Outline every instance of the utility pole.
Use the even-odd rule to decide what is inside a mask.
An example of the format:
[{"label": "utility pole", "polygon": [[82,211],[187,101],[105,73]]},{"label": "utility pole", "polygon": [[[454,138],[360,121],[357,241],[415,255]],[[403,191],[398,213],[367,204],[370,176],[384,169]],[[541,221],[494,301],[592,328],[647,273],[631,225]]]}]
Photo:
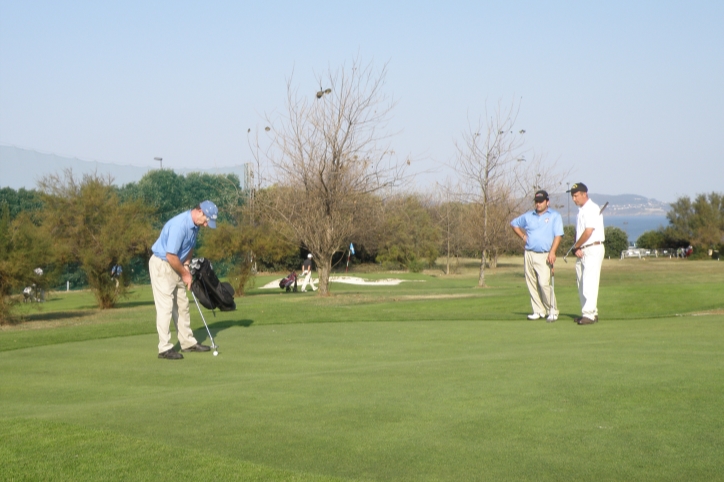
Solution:
[{"label": "utility pole", "polygon": [[568,190],[566,191],[568,200],[567,203],[567,211],[568,209],[567,218],[567,224],[570,225],[570,197],[571,199],[570,192],[570,182],[567,182],[567,184]]},{"label": "utility pole", "polygon": [[154,160],[158,161],[160,164],[160,168],[162,171],[162,157],[154,157]]}]

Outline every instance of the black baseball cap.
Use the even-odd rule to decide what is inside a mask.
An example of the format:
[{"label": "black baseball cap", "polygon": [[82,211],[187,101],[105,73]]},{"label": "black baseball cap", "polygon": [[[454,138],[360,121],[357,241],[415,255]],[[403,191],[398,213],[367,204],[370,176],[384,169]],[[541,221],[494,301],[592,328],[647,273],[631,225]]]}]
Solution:
[{"label": "black baseball cap", "polygon": [[586,185],[582,183],[574,183],[568,192],[572,194],[576,193],[577,192],[583,192],[587,193],[588,189]]},{"label": "black baseball cap", "polygon": [[545,201],[549,200],[549,198],[548,193],[544,190],[540,190],[535,193],[534,200],[537,202]]}]

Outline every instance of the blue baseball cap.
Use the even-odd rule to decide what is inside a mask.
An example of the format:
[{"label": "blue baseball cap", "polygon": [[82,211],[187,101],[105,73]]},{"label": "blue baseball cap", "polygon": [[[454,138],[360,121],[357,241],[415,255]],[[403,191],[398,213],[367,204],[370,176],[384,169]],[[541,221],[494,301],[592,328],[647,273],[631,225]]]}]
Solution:
[{"label": "blue baseball cap", "polygon": [[216,227],[216,221],[218,214],[218,209],[216,205],[212,201],[206,200],[200,204],[200,208],[205,215],[208,223],[208,227],[215,229]]}]

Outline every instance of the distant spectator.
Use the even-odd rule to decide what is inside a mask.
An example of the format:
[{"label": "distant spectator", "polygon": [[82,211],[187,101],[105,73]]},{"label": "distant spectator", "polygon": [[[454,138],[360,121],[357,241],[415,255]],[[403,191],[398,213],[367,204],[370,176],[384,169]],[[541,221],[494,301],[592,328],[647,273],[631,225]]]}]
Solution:
[{"label": "distant spectator", "polygon": [[112,267],[111,272],[111,277],[114,279],[115,283],[115,287],[118,288],[119,286],[119,279],[121,276],[123,269],[122,271],[122,266],[118,264],[116,264]]},{"label": "distant spectator", "polygon": [[309,253],[306,260],[302,263],[302,274],[304,277],[303,285],[301,291],[306,292],[307,283],[311,285],[312,291],[316,291],[316,286],[315,288],[314,281],[312,278],[312,257],[313,257],[311,253]]}]

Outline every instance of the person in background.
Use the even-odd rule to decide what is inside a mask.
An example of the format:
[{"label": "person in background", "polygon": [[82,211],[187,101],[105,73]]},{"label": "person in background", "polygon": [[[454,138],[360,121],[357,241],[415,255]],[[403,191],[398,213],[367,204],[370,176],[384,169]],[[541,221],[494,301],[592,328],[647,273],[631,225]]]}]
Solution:
[{"label": "person in background", "polygon": [[306,292],[306,285],[310,283],[312,291],[316,291],[317,288],[315,287],[314,282],[311,277],[312,275],[312,257],[313,257],[311,253],[309,253],[306,260],[302,263],[302,275],[305,276],[301,291]]}]

